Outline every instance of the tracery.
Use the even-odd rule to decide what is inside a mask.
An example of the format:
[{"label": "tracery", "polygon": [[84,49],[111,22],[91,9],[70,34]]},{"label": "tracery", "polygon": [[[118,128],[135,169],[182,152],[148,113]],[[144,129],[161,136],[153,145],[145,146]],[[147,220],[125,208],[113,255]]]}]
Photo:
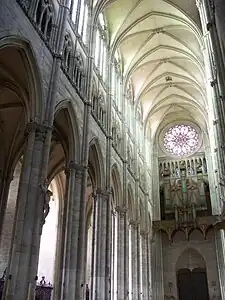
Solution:
[{"label": "tracery", "polygon": [[192,126],[183,124],[179,124],[169,128],[166,132],[164,136],[163,143],[166,150],[170,153],[175,156],[181,157],[189,155],[195,152],[197,149],[199,142],[199,135],[196,130]]}]

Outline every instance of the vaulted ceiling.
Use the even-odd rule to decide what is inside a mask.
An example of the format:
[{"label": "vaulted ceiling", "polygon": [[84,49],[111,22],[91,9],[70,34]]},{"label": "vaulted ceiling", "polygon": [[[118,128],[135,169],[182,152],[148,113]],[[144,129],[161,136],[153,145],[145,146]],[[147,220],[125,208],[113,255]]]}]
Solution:
[{"label": "vaulted ceiling", "polygon": [[136,106],[141,101],[144,113],[144,121],[153,136],[159,126],[179,119],[197,122],[201,127],[205,126],[205,122],[207,113],[207,106],[205,93],[204,60],[202,51],[203,47],[203,43],[197,7],[194,0],[116,0],[112,1],[105,1],[105,6],[103,11],[107,21],[110,34],[110,43],[112,51],[118,50],[121,56],[123,68],[123,75],[126,83],[130,78],[133,84]]}]

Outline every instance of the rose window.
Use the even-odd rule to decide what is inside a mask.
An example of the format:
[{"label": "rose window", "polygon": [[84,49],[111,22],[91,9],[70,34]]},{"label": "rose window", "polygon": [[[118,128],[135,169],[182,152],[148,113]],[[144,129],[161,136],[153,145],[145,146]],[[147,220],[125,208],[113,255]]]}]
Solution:
[{"label": "rose window", "polygon": [[167,130],[164,136],[163,143],[166,150],[170,153],[175,156],[179,156],[180,157],[189,155],[196,151],[199,143],[199,136],[197,132],[192,126],[188,125],[176,125]]}]

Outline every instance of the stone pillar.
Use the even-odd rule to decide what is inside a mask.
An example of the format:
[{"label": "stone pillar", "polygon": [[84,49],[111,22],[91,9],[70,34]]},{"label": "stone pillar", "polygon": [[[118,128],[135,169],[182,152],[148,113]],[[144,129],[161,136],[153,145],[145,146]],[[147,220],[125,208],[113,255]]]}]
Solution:
[{"label": "stone pillar", "polygon": [[109,198],[109,193],[101,190],[97,190],[95,198],[96,212],[96,223],[94,235],[95,239],[94,254],[94,265],[95,263],[94,270],[93,278],[94,282],[93,300],[109,299],[109,292],[106,288],[107,284],[107,272],[106,267],[107,251],[107,225],[107,220],[108,216],[107,213],[107,209]]},{"label": "stone pillar", "polygon": [[152,244],[152,256],[151,260],[152,264],[152,300],[164,299],[164,294],[163,275],[163,267],[162,252],[162,248],[161,233],[159,232],[155,234],[155,236],[154,240]]},{"label": "stone pillar", "polygon": [[68,167],[65,171],[66,178],[65,191],[63,195],[62,193],[60,199],[58,200],[62,202],[62,209],[59,214],[58,218],[57,231],[57,239],[55,261],[55,269],[54,280],[53,299],[56,300],[60,300],[62,299],[63,291],[64,269],[65,256],[65,250],[64,252],[65,246],[65,233],[67,229],[67,223],[68,201],[68,197],[70,172]]},{"label": "stone pillar", "polygon": [[152,300],[150,299],[152,299],[153,292],[152,294],[152,250],[150,238],[150,234],[149,233],[149,238],[148,236],[146,243],[147,241],[147,271],[148,287],[148,299]]},{"label": "stone pillar", "polygon": [[[83,204],[84,200],[82,194],[84,175],[86,171],[86,167],[82,165],[79,165],[73,162],[71,162],[69,166],[69,180],[68,193],[67,204],[66,219],[67,221],[65,239],[65,260],[64,269],[63,292],[63,300],[76,299],[81,299],[76,297],[76,292],[77,272],[77,265],[80,258],[84,255],[85,251],[80,243],[79,239],[80,221],[81,215],[86,207],[86,203]],[[80,285],[79,287],[81,292],[80,293],[81,295],[84,288]]]},{"label": "stone pillar", "polygon": [[215,242],[216,246],[217,262],[219,276],[220,286],[221,300],[225,300],[225,284],[224,286],[225,278],[225,251],[224,247],[225,243],[224,231],[222,230],[215,230]]},{"label": "stone pillar", "polygon": [[3,224],[4,219],[5,211],[7,204],[8,196],[9,192],[10,184],[13,178],[14,177],[10,174],[9,176],[5,176],[0,170],[0,235],[1,237]]},{"label": "stone pillar", "polygon": [[[18,300],[33,299],[34,293],[34,288],[36,284],[36,277],[37,267],[35,270],[31,265],[31,258],[35,249],[32,248],[33,236],[33,232],[35,228],[35,224],[37,220],[36,209],[40,193],[40,177],[43,159],[43,152],[46,135],[51,128],[33,122],[28,124],[27,129],[27,142],[24,155],[17,199],[17,204],[13,238],[10,259],[5,286],[4,299],[11,300]],[[42,219],[43,215],[42,213],[39,219]]]},{"label": "stone pillar", "polygon": [[207,50],[208,61],[210,65],[211,85],[213,89],[214,98],[213,103],[215,107],[215,113],[218,119],[215,123],[216,127],[218,140],[218,149],[215,150],[218,152],[218,159],[219,161],[218,166],[220,170],[220,174],[222,177],[225,172],[225,162],[224,158],[225,140],[225,124],[224,126],[225,108],[223,102],[225,95],[225,73],[223,69],[223,64],[221,48],[220,47],[218,34],[215,21],[215,10],[212,1],[208,0],[195,0],[198,7],[203,30],[204,37]]},{"label": "stone pillar", "polygon": [[141,254],[141,266],[142,280],[141,295],[141,299],[146,300],[144,299],[148,299],[148,281],[149,283],[148,274],[148,263],[149,265],[148,256],[148,249],[147,245],[148,241],[148,233],[143,231],[141,231],[140,236]]},{"label": "stone pillar", "polygon": [[139,263],[138,255],[139,251],[138,246],[139,248],[138,237],[138,228],[139,224],[135,221],[130,220],[130,224],[131,242],[131,258],[132,274],[130,274],[128,275],[132,277],[132,299],[139,299],[139,285],[138,287],[139,279]]},{"label": "stone pillar", "polygon": [[128,290],[126,274],[126,267],[125,256],[129,254],[128,231],[127,217],[127,213],[126,209],[118,207],[116,208],[118,216],[117,221],[118,222],[117,227],[118,232],[117,239],[117,250],[118,248],[117,257],[117,300],[124,300],[128,299]]}]

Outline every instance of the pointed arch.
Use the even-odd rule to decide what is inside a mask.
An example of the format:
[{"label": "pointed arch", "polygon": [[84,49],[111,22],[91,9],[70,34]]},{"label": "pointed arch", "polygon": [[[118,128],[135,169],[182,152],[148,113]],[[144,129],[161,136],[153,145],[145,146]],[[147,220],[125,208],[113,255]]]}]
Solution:
[{"label": "pointed arch", "polygon": [[[27,85],[28,86],[24,87],[23,96],[26,96],[27,103],[25,103],[26,110],[27,116],[28,121],[33,120],[41,122],[43,120],[44,114],[43,88],[42,86],[41,73],[37,63],[36,57],[33,50],[31,43],[26,39],[20,37],[14,36],[8,36],[0,39],[0,51],[6,49],[6,48],[12,50],[18,51],[23,65],[24,70],[24,74],[26,81]],[[16,78],[12,78],[17,84],[18,84]],[[21,86],[16,87],[21,90]],[[28,90],[28,95],[26,94]],[[7,71],[11,71],[7,69]]]},{"label": "pointed arch", "polygon": [[103,188],[105,185],[105,171],[104,161],[101,148],[99,141],[95,136],[90,142],[89,145],[89,162],[88,160],[89,168],[89,174],[91,178],[92,182],[92,183],[95,187],[96,188]]},{"label": "pointed arch", "polygon": [[77,163],[81,162],[80,161],[80,147],[81,143],[80,140],[80,136],[77,121],[78,119],[76,115],[76,112],[71,99],[64,99],[57,104],[55,111],[55,119],[59,113],[63,111],[64,112],[64,116],[67,120],[67,124],[63,124],[66,126],[68,125],[64,131],[65,136],[63,136],[63,140],[62,142],[64,150],[66,155],[67,161],[71,160],[76,162]]},{"label": "pointed arch", "polygon": [[206,268],[206,263],[204,258],[201,253],[194,248],[186,248],[180,255],[177,260],[176,265],[176,270],[177,270],[190,267],[191,269],[198,268]]}]

